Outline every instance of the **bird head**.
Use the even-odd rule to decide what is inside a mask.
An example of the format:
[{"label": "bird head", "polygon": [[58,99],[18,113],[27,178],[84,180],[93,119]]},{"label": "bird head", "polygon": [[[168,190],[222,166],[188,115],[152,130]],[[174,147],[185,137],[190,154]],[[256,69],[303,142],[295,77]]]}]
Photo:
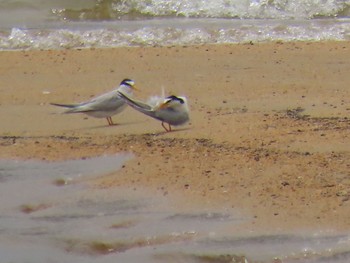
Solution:
[{"label": "bird head", "polygon": [[120,85],[118,89],[119,91],[124,92],[127,94],[131,94],[134,90],[136,91],[138,90],[135,85],[135,82],[133,80],[129,79],[123,79],[120,84]]},{"label": "bird head", "polygon": [[178,96],[172,95],[167,97],[166,97],[164,101],[160,106],[159,108],[161,109],[170,108],[175,108],[186,104],[186,99],[187,98]]}]

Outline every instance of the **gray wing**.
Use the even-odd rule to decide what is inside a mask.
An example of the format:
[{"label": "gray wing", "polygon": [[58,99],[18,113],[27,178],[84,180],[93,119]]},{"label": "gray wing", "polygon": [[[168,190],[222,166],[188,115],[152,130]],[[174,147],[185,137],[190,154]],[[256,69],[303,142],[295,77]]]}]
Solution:
[{"label": "gray wing", "polygon": [[124,101],[119,97],[118,91],[114,90],[110,92],[103,94],[102,95],[95,98],[90,101],[83,104],[79,107],[81,112],[96,111],[113,111],[119,108],[124,105]]},{"label": "gray wing", "polygon": [[153,107],[145,103],[140,101],[134,100],[130,98],[124,94],[120,92],[119,93],[119,94],[121,98],[127,104],[136,110],[140,112],[156,119],[161,120],[157,115],[156,117],[156,113]]},{"label": "gray wing", "polygon": [[113,111],[119,108],[124,105],[124,102],[120,97],[117,91],[115,90],[101,95],[89,101],[78,104],[63,104],[51,103],[52,105],[69,108],[66,112],[67,113],[82,113],[86,112],[103,111]]},{"label": "gray wing", "polygon": [[69,108],[74,108],[78,106],[80,104],[64,104],[54,103],[50,103],[50,105],[62,107]]}]

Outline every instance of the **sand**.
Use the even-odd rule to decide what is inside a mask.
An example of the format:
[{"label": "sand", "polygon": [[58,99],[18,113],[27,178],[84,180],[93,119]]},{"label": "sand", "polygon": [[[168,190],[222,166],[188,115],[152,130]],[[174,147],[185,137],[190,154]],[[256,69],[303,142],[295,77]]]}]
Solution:
[{"label": "sand", "polygon": [[[22,51],[0,52],[0,158],[57,160],[88,157],[121,152],[131,152],[136,156],[119,171],[90,180],[89,186],[99,188],[125,188],[134,191],[145,189],[171,198],[179,208],[205,207],[237,211],[251,220],[237,227],[247,230],[265,230],[269,231],[311,229],[348,231],[350,227],[350,88],[350,42],[286,43],[273,43],[226,45],[211,45],[184,47],[134,47],[126,48],[46,51]],[[130,108],[112,118],[118,125],[108,127],[106,119],[98,119],[79,114],[75,115],[60,114],[62,109],[49,105],[50,102],[66,103],[83,101],[116,87],[126,77],[134,79],[140,91],[134,95],[141,100],[161,93],[163,87],[168,94],[185,95],[189,101],[191,112],[191,122],[169,133],[165,132],[158,121],[149,118]]]}]

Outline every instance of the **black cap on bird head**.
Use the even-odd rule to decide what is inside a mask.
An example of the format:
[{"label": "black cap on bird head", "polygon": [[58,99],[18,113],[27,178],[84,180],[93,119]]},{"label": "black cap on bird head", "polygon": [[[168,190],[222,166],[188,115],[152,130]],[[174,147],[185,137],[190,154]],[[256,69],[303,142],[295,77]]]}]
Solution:
[{"label": "black cap on bird head", "polygon": [[121,83],[120,84],[120,85],[124,85],[132,87],[136,84],[135,83],[133,80],[126,78],[127,79],[123,79]]},{"label": "black cap on bird head", "polygon": [[181,103],[182,104],[183,104],[185,103],[184,99],[181,98],[174,95],[170,95],[172,96],[169,96],[165,99],[168,99],[166,103],[168,103],[172,101],[177,101]]}]

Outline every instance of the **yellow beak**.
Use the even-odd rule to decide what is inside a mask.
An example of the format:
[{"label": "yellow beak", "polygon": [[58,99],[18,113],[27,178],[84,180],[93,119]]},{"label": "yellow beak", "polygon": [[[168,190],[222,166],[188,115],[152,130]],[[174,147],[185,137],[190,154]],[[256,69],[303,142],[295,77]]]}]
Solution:
[{"label": "yellow beak", "polygon": [[136,91],[141,91],[135,86],[137,85],[133,85],[132,88],[132,89]]},{"label": "yellow beak", "polygon": [[159,107],[159,109],[163,109],[167,108],[168,104],[169,103],[164,102],[166,103],[162,103]]}]

